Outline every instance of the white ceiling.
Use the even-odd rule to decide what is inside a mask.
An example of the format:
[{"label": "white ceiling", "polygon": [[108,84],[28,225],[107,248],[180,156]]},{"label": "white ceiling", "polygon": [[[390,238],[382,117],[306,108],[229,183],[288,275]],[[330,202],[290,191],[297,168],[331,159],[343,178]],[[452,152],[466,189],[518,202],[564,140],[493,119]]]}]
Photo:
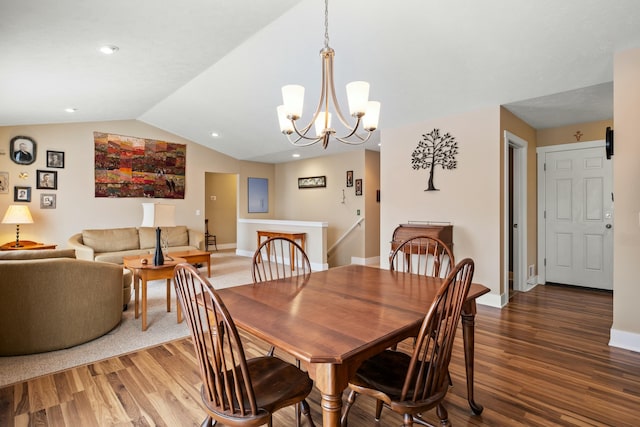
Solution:
[{"label": "white ceiling", "polygon": [[[293,82],[306,86],[307,111],[317,104],[320,76],[319,52],[324,42],[324,2],[320,0],[189,0],[181,2],[166,0],[3,0],[0,4],[0,125],[11,125],[137,119],[240,159],[274,162],[289,161],[295,151],[304,158],[324,154],[322,147],[295,148],[279,133],[275,109],[281,102],[280,86]],[[371,83],[371,99],[382,101],[380,129],[490,106],[504,105],[537,129],[613,118],[613,57],[616,51],[640,47],[640,0],[404,0],[395,2],[378,0],[333,0],[329,6],[329,45],[335,49],[336,90],[342,98],[346,82],[365,79]],[[119,45],[120,51],[109,57],[96,50],[103,44]],[[345,148],[341,143],[330,143],[329,154]],[[377,149],[376,137],[364,146]],[[71,114],[63,111],[67,106],[79,109]],[[211,131],[220,132],[221,138],[212,139]]]}]

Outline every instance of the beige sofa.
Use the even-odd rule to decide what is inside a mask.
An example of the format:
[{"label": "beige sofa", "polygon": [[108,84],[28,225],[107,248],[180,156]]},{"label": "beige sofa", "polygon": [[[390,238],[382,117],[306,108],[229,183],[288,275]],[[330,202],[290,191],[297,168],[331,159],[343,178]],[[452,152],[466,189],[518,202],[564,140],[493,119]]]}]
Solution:
[{"label": "beige sofa", "polygon": [[[100,229],[88,229],[74,235],[68,239],[69,246],[76,250],[76,258],[81,259],[108,262],[118,264],[123,264],[123,257],[133,255],[154,254],[156,245],[156,229],[149,227],[130,227],[126,228]],[[168,252],[173,252],[199,249],[204,251],[204,233],[190,229],[185,226],[177,226],[175,227],[162,227],[162,235],[168,237]]]},{"label": "beige sofa", "polygon": [[8,356],[38,353],[71,347],[99,337],[116,327],[121,321],[123,302],[123,268],[112,264],[74,259],[74,250],[45,250],[0,252],[0,326],[0,356]]}]

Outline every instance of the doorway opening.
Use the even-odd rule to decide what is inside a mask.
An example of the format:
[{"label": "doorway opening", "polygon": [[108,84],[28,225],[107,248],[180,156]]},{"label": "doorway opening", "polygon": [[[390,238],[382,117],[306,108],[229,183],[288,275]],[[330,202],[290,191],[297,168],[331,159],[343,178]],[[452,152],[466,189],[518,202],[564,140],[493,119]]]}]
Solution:
[{"label": "doorway opening", "polygon": [[507,301],[503,301],[503,306],[516,292],[528,290],[527,278],[528,270],[526,266],[527,254],[527,186],[527,141],[505,130],[504,135],[504,220],[504,273],[503,296],[507,297]]}]

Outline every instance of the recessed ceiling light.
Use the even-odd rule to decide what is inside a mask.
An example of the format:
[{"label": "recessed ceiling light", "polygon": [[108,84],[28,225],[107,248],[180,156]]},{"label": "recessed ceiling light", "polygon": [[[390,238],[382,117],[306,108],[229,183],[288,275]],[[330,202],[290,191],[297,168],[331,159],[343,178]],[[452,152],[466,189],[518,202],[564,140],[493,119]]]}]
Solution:
[{"label": "recessed ceiling light", "polygon": [[300,156],[300,154],[296,154],[298,153],[294,154],[293,153],[292,157],[297,158],[301,157]]},{"label": "recessed ceiling light", "polygon": [[218,132],[212,132],[211,135],[213,138],[217,138],[221,136],[220,135]]},{"label": "recessed ceiling light", "polygon": [[75,108],[66,108],[65,111],[69,113],[73,113],[77,111],[79,109]]},{"label": "recessed ceiling light", "polygon": [[107,45],[100,47],[99,51],[106,55],[110,55],[115,53],[120,49],[116,46],[112,45]]}]

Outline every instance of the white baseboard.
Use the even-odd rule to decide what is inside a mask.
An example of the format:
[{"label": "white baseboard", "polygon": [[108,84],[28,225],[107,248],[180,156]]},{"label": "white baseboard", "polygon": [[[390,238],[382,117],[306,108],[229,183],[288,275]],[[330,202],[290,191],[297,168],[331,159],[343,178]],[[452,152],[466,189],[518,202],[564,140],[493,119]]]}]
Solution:
[{"label": "white baseboard", "polygon": [[380,263],[380,258],[381,257],[378,256],[374,257],[367,258],[355,257],[351,257],[351,262],[352,264],[365,265],[379,265]]},{"label": "white baseboard", "polygon": [[616,347],[636,352],[640,352],[640,334],[625,331],[617,330],[612,328],[610,331],[610,337],[609,346]]},{"label": "white baseboard", "polygon": [[[227,243],[225,244],[217,244],[217,249],[220,250],[235,249],[236,247],[236,243]],[[215,251],[216,246],[209,245],[209,249]]]}]

